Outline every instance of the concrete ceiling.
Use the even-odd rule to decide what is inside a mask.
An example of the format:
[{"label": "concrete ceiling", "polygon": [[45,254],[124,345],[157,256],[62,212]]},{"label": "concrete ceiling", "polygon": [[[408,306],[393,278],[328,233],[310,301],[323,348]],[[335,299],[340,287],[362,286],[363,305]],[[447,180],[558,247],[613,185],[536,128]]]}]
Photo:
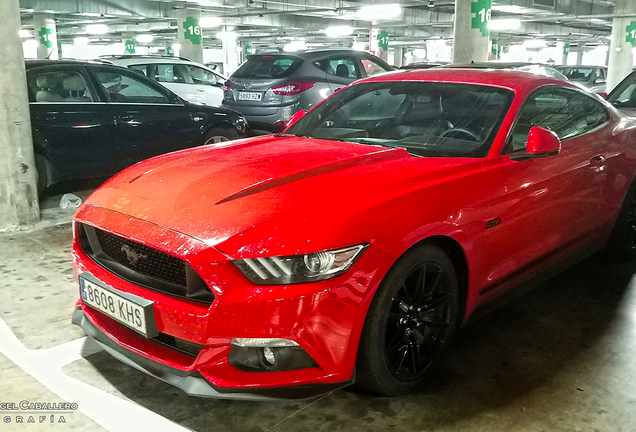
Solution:
[{"label": "concrete ceiling", "polygon": [[[148,31],[155,36],[153,47],[177,41],[177,12],[181,9],[200,9],[203,17],[220,17],[224,25],[238,34],[238,40],[262,49],[281,48],[293,39],[304,38],[309,46],[351,46],[354,41],[368,42],[369,28],[375,26],[390,33],[390,46],[402,46],[413,49],[423,46],[430,39],[452,39],[454,0],[408,0],[400,3],[403,13],[392,19],[372,21],[359,18],[358,11],[363,6],[398,1],[312,0],[24,0],[20,0],[21,14],[23,29],[33,29],[33,12],[53,13],[57,23],[58,41],[70,44],[75,37],[86,36],[86,24],[107,23],[109,30],[107,34],[91,37],[92,43],[119,43],[124,38]],[[516,43],[532,38],[539,38],[554,44],[558,41],[581,47],[608,45],[614,11],[614,1],[596,0],[492,0],[492,19],[509,18],[521,19],[522,25],[518,30],[498,32],[497,37],[501,45]],[[354,28],[353,35],[332,39],[324,33],[325,27],[348,25]],[[221,41],[215,37],[221,28],[204,28],[203,46],[210,48],[221,48]]]}]

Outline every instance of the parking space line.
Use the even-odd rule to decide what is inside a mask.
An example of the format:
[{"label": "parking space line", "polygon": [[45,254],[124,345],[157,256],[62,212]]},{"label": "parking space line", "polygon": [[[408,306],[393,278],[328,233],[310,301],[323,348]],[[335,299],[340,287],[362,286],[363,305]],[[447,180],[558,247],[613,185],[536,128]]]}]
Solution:
[{"label": "parking space line", "polygon": [[82,358],[82,350],[86,341],[86,337],[47,349],[37,350],[27,349],[15,335],[4,321],[0,317],[0,352],[19,367],[56,394],[66,402],[78,404],[78,410],[109,431],[114,432],[126,432],[132,430],[159,430],[163,432],[183,432],[191,430],[173,422],[158,414],[133,402],[125,400],[70,377],[62,372],[63,367]]}]

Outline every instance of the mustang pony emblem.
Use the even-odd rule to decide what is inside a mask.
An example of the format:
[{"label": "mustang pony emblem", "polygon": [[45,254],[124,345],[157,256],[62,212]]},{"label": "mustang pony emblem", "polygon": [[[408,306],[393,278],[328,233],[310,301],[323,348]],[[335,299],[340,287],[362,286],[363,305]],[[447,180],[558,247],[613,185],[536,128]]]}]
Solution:
[{"label": "mustang pony emblem", "polygon": [[127,258],[130,265],[134,267],[136,267],[140,259],[144,259],[148,257],[145,255],[138,253],[132,249],[129,245],[123,244],[120,250],[126,253]]}]

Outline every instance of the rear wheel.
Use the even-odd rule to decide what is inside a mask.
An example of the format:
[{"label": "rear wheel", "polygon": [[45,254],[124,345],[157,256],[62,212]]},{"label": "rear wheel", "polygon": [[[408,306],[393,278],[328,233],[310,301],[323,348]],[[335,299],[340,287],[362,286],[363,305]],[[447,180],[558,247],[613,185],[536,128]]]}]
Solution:
[{"label": "rear wheel", "polygon": [[36,154],[34,158],[36,167],[36,178],[38,195],[43,196],[48,188],[51,184],[52,180],[52,174],[51,165],[49,161],[42,155]]},{"label": "rear wheel", "polygon": [[442,250],[432,245],[422,245],[412,249],[397,261],[382,282],[370,307],[361,338],[357,363],[357,385],[380,395],[392,396],[418,390],[432,376],[457,328],[459,304],[458,284],[452,262]]},{"label": "rear wheel", "polygon": [[623,259],[632,259],[636,257],[636,182],[630,188],[626,196],[615,224],[614,229],[609,242],[608,249],[615,257]]},{"label": "rear wheel", "polygon": [[239,137],[237,131],[229,127],[217,127],[210,130],[205,136],[203,144],[206,145],[211,145],[236,139]]}]

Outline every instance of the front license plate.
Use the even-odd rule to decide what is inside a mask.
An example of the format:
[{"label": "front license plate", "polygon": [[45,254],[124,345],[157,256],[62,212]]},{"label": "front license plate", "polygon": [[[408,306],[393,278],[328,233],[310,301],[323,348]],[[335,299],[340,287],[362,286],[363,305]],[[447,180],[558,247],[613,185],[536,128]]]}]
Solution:
[{"label": "front license plate", "polygon": [[85,273],[79,276],[80,288],[80,295],[83,303],[114,319],[148,338],[153,337],[158,335],[153,310],[153,302],[131,294],[119,291],[105,284],[89,274]]},{"label": "front license plate", "polygon": [[238,92],[238,100],[253,101],[261,101],[262,97],[262,93],[254,92]]}]

